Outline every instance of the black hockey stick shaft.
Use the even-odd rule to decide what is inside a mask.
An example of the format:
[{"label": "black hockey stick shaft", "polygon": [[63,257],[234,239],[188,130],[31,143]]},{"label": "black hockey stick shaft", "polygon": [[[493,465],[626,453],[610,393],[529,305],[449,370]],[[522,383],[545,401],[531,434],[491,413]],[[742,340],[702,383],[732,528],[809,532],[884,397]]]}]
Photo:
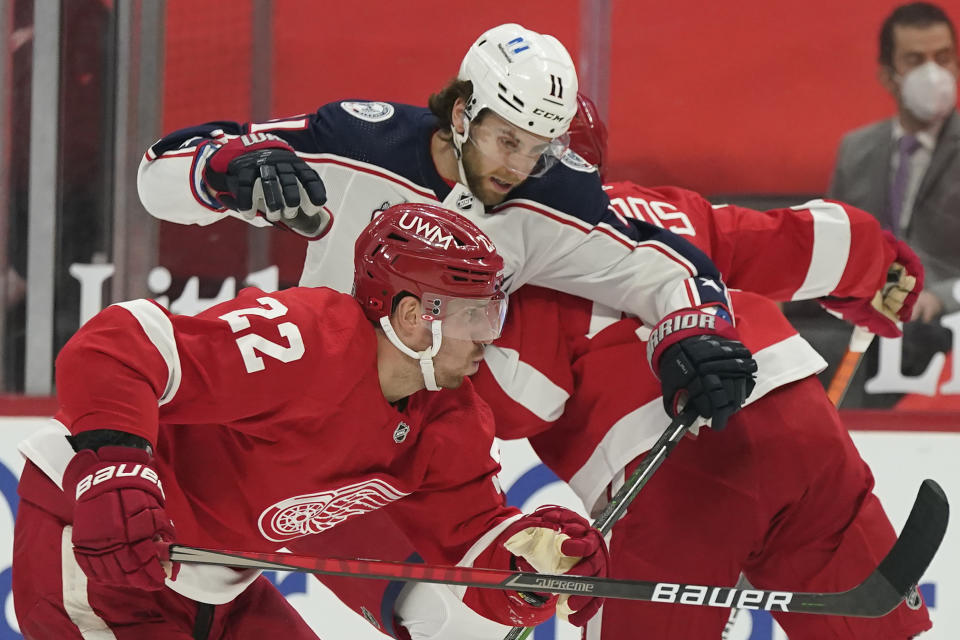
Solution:
[{"label": "black hockey stick shaft", "polygon": [[[835,408],[839,409],[848,391],[867,349],[873,341],[874,335],[866,329],[855,326],[848,344],[846,351],[832,377],[826,391],[828,398]],[[732,607],[728,621],[721,635],[720,640],[728,640],[738,617],[738,609]],[[742,574],[737,584],[750,584]]]},{"label": "black hockey stick shaft", "polygon": [[[617,492],[609,501],[605,508],[591,525],[605,536],[623,515],[630,504],[670,453],[676,446],[696,420],[697,414],[692,411],[682,412],[674,418],[655,443],[647,452],[643,459]],[[534,627],[513,627],[503,640],[522,640],[528,636]]]},{"label": "black hockey stick shaft", "polygon": [[736,606],[743,608],[861,617],[879,617],[894,609],[920,580],[943,538],[948,517],[948,503],[940,487],[933,480],[925,480],[901,536],[879,566],[863,583],[845,592],[831,593],[808,593],[613,579],[570,575],[554,575],[491,569],[356,559],[319,558],[289,554],[211,550],[179,545],[169,545],[170,560],[177,562],[370,578],[458,585],[471,587],[568,594],[588,594],[598,597],[722,607]]},{"label": "black hockey stick shaft", "polygon": [[682,412],[673,419],[657,441],[648,451],[640,463],[624,484],[610,500],[605,508],[591,525],[605,535],[610,532],[614,525],[623,515],[630,504],[690,428],[697,418],[697,414],[692,411]]}]

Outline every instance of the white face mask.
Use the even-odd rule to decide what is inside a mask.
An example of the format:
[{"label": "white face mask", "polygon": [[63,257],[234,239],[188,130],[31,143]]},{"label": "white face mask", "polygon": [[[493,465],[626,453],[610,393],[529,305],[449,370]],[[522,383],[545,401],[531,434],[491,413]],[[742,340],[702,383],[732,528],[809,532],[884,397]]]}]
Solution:
[{"label": "white face mask", "polygon": [[920,121],[926,123],[941,121],[955,108],[957,95],[957,78],[946,69],[933,61],[928,61],[907,73],[900,81],[902,105]]}]

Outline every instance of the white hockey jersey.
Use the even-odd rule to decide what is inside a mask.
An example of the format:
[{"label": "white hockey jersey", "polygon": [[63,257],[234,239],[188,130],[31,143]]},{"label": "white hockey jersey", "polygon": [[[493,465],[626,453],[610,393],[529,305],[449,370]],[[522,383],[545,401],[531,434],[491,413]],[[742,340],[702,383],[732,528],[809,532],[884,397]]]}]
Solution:
[{"label": "white hockey jersey", "polygon": [[[727,306],[727,293],[714,266],[703,253],[671,232],[642,221],[622,218],[611,211],[597,172],[572,151],[543,177],[529,179],[513,190],[504,203],[487,211],[463,184],[451,185],[438,174],[430,153],[430,139],[439,124],[427,109],[391,103],[345,101],[324,105],[315,114],[257,124],[215,122],[175,132],[155,143],[144,156],[138,178],[140,197],[147,210],[158,218],[184,224],[209,224],[234,213],[221,208],[202,186],[202,172],[206,160],[225,139],[246,133],[268,131],[286,140],[321,175],[326,187],[333,219],[326,231],[309,245],[301,285],[324,285],[349,293],[353,276],[353,248],[356,237],[375,213],[400,202],[438,202],[474,221],[494,242],[505,261],[505,289],[509,292],[529,283],[585,297],[636,315],[651,326],[671,312],[687,307],[716,304]],[[269,224],[258,217],[255,224]]]}]

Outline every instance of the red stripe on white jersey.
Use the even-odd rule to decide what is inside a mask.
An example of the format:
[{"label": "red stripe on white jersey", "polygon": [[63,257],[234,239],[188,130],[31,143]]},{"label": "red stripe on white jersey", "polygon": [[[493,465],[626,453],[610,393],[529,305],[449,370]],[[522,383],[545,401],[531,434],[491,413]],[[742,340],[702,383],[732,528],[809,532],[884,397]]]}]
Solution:
[{"label": "red stripe on white jersey", "polygon": [[684,285],[687,292],[688,297],[692,307],[697,307],[700,303],[699,296],[696,291],[696,290],[692,285],[689,279],[684,281]]},{"label": "red stripe on white jersey", "polygon": [[327,154],[297,154],[305,161],[312,164],[333,164],[379,177],[399,185],[414,192],[420,196],[435,201],[440,201],[433,191],[407,180],[396,174],[390,173],[374,165],[356,162],[344,157]]},{"label": "red stripe on white jersey", "polygon": [[641,247],[652,248],[683,267],[691,276],[695,275],[695,271],[691,265],[660,243],[653,241],[636,242],[624,236],[608,225],[604,223],[592,226],[578,218],[564,214],[558,211],[538,206],[534,202],[526,200],[509,200],[491,210],[492,215],[508,208],[521,208],[544,216],[562,224],[579,230],[584,233],[600,232],[615,240],[631,251]]},{"label": "red stripe on white jersey", "polygon": [[524,200],[510,200],[497,206],[490,211],[491,214],[499,213],[508,208],[519,208],[528,210],[545,216],[551,219],[566,225],[577,229],[585,233],[589,233],[594,227],[575,217],[565,215],[555,210],[549,210],[542,207],[535,206],[534,201]]}]

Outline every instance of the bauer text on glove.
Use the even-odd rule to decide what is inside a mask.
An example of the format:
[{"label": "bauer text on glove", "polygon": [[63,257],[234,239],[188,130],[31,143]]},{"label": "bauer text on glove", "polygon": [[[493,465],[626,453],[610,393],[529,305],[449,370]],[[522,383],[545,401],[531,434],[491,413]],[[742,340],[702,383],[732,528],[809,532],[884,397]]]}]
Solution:
[{"label": "bauer text on glove", "polygon": [[153,590],[163,588],[166,575],[161,562],[163,555],[161,543],[174,541],[175,535],[173,525],[164,509],[165,500],[161,482],[152,466],[152,459],[147,451],[133,447],[105,446],[96,451],[85,449],[77,452],[65,470],[63,488],[74,504],[72,538],[76,560],[89,579],[103,584]]}]

